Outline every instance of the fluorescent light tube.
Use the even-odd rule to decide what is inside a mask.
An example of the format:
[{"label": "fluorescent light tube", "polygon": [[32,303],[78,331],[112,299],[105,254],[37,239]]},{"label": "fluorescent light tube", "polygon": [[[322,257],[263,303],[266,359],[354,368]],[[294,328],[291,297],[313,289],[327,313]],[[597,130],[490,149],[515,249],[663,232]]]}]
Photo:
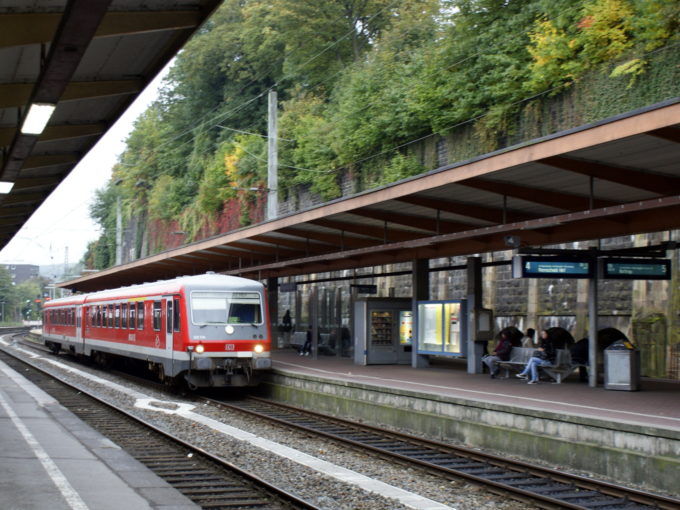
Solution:
[{"label": "fluorescent light tube", "polygon": [[21,129],[22,134],[37,135],[42,133],[57,105],[42,103],[33,103],[30,107]]},{"label": "fluorescent light tube", "polygon": [[0,194],[6,194],[10,192],[14,185],[14,182],[0,181]]}]

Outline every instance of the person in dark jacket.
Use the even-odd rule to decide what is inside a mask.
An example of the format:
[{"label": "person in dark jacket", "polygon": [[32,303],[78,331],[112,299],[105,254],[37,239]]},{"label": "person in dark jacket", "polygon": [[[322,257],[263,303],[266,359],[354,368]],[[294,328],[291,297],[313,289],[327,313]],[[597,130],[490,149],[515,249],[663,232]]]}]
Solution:
[{"label": "person in dark jacket", "polygon": [[501,332],[498,343],[497,343],[494,352],[483,358],[483,362],[488,366],[492,379],[497,377],[499,372],[498,361],[507,361],[510,357],[510,352],[513,346],[510,336],[505,332]]},{"label": "person in dark jacket", "polygon": [[302,348],[299,352],[300,357],[301,356],[309,356],[311,352],[312,344],[312,330],[311,326],[309,326],[306,333],[306,340]]},{"label": "person in dark jacket", "polygon": [[529,360],[523,371],[516,375],[518,378],[525,379],[529,378],[528,384],[537,384],[539,379],[538,372],[538,368],[542,366],[551,366],[554,364],[556,357],[556,349],[552,340],[546,329],[541,332],[541,342],[539,348],[535,351],[533,355]]}]

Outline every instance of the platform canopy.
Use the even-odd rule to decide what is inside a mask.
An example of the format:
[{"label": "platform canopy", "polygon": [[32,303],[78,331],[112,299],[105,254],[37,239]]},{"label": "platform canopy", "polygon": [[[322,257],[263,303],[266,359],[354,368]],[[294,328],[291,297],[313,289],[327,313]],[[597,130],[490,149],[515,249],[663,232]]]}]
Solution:
[{"label": "platform canopy", "polygon": [[476,254],[515,247],[539,246],[680,228],[680,97],[644,109],[559,133],[432,171],[426,174],[198,242],[63,283],[62,287],[86,291],[203,272],[214,271],[260,279],[315,273],[450,256]]},{"label": "platform canopy", "polygon": [[[167,63],[173,58],[191,36],[221,2],[216,0],[0,0],[0,249],[6,245],[34,212],[80,161]],[[37,111],[45,112],[47,124],[44,129],[25,123],[28,116]],[[85,200],[89,197],[72,197],[76,200]],[[14,185],[8,193],[5,188]]]}]

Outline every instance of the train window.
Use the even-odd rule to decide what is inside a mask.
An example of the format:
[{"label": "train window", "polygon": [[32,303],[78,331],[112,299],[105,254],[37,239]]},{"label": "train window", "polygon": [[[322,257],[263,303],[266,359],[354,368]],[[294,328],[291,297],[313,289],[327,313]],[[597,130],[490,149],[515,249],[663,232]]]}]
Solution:
[{"label": "train window", "polygon": [[160,301],[153,301],[153,328],[156,332],[161,330],[161,323],[162,307]]},{"label": "train window", "polygon": [[121,306],[121,328],[127,328],[128,307],[127,303],[123,303]]},{"label": "train window", "polygon": [[233,324],[262,324],[262,310],[261,295],[256,292],[207,292],[197,291],[191,293],[191,314],[193,323],[199,325],[212,324],[216,325]]},{"label": "train window", "polygon": [[168,299],[166,302],[166,332],[170,333],[173,329],[172,330],[173,308],[173,304],[172,300]]},{"label": "train window", "polygon": [[98,305],[97,308],[97,316],[96,320],[97,322],[97,327],[102,327],[102,310],[101,305]]},{"label": "train window", "polygon": [[120,325],[120,317],[121,315],[120,304],[116,304],[115,306],[114,304],[114,327],[119,329]]},{"label": "train window", "polygon": [[144,302],[138,302],[137,305],[137,329],[142,330],[144,329]]},{"label": "train window", "polygon": [[113,328],[113,306],[114,305],[110,304],[107,307],[107,327],[109,328]]},{"label": "train window", "polygon": [[130,303],[129,306],[129,328],[133,330],[136,326],[136,306],[134,303]]},{"label": "train window", "polygon": [[180,302],[178,298],[174,299],[173,316],[173,329],[176,333],[180,331]]}]

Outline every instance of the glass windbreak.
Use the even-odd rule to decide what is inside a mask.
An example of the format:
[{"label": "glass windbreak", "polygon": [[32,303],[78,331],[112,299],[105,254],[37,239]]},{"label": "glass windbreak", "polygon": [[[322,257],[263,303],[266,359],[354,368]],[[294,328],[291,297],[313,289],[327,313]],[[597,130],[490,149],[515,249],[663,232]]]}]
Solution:
[{"label": "glass windbreak", "polygon": [[418,351],[446,354],[461,354],[463,347],[463,323],[466,318],[461,316],[462,311],[460,302],[432,302],[432,303],[418,303]]},{"label": "glass windbreak", "polygon": [[443,340],[442,335],[442,309],[441,304],[437,303],[418,304],[418,349],[425,351],[442,351]]},{"label": "glass windbreak", "polygon": [[203,292],[197,291],[191,293],[191,315],[193,324],[200,325],[255,324],[262,324],[262,306],[260,293],[254,292]]}]

